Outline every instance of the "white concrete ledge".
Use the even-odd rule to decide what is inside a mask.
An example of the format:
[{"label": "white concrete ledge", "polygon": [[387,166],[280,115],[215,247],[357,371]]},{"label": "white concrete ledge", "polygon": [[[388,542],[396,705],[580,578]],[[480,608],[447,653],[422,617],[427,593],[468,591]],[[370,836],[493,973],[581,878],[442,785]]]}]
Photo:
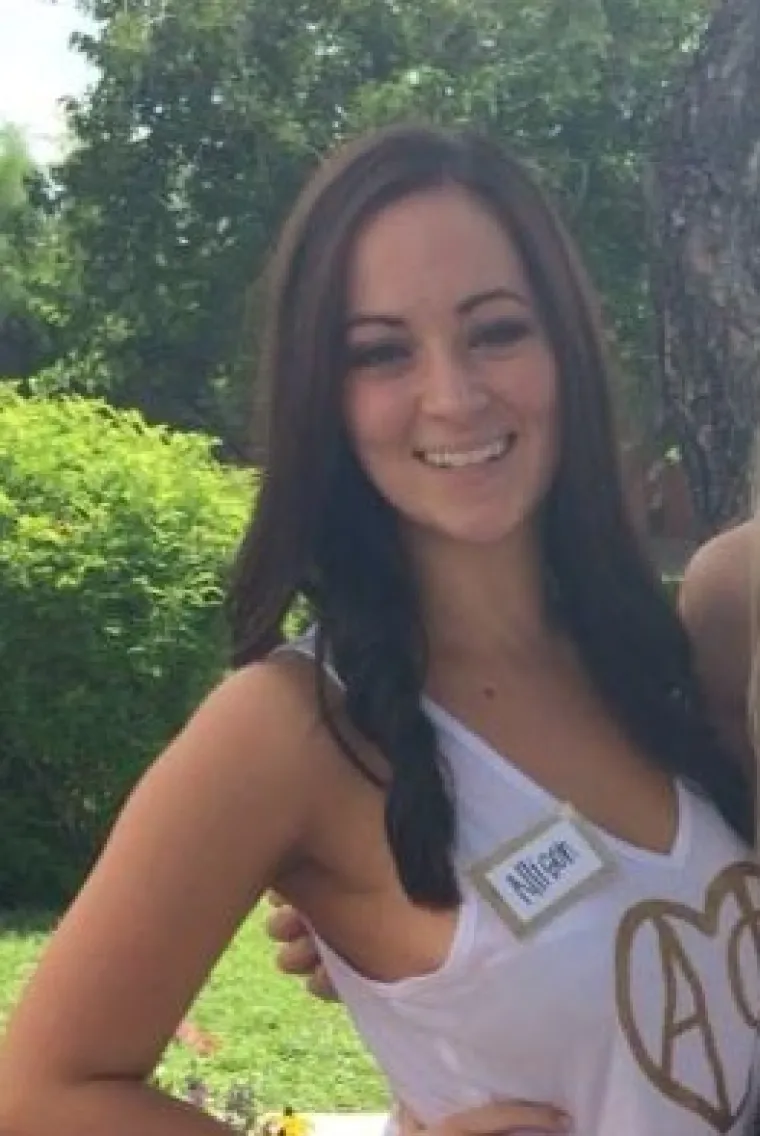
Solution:
[{"label": "white concrete ledge", "polygon": [[383,1136],[388,1118],[382,1114],[354,1113],[339,1113],[337,1114],[318,1114],[310,1117],[313,1124],[313,1136]]}]

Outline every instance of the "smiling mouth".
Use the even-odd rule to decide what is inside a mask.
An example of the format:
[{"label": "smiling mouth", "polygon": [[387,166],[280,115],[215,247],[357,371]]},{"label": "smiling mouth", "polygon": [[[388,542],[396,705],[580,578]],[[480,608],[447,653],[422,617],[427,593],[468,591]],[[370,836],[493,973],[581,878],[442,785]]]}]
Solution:
[{"label": "smiling mouth", "polygon": [[505,456],[513,447],[517,440],[517,434],[510,433],[480,446],[464,449],[445,447],[430,449],[417,449],[413,452],[415,458],[425,464],[438,469],[458,469],[495,462]]}]

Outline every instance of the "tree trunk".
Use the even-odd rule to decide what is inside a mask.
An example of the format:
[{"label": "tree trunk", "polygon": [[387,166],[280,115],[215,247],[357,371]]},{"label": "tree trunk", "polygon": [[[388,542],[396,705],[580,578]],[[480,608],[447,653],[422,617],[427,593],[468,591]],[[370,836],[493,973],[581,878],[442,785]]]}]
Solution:
[{"label": "tree trunk", "polygon": [[665,430],[681,451],[703,536],[740,516],[745,509],[760,400],[760,0],[724,0],[713,17],[701,45],[670,108],[655,157],[649,185],[654,299],[658,318],[660,375]]}]

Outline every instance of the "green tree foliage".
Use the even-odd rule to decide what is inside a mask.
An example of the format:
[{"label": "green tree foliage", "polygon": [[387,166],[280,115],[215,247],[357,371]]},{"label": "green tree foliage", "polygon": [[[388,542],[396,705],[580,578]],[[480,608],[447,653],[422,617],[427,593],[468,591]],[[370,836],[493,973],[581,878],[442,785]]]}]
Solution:
[{"label": "green tree foliage", "polygon": [[54,215],[50,188],[42,171],[35,167],[21,133],[10,125],[0,129],[0,377],[28,377],[55,358],[62,348],[62,329],[67,317],[64,309],[71,298],[74,279],[73,264],[62,226]]},{"label": "green tree foliage", "polygon": [[101,76],[90,93],[70,110],[77,145],[59,171],[69,220],[81,248],[87,304],[80,326],[80,349],[107,357],[111,397],[165,421],[205,426],[239,440],[253,348],[240,327],[256,327],[256,282],[282,218],[307,172],[334,140],[368,125],[420,114],[440,121],[473,123],[497,135],[534,163],[556,194],[582,243],[603,291],[628,370],[646,378],[652,359],[641,182],[643,162],[663,97],[704,22],[707,0],[367,0],[84,0],[95,29],[78,42]]},{"label": "green tree foliage", "polygon": [[126,791],[220,673],[225,656],[220,604],[227,562],[243,526],[251,494],[250,476],[220,469],[206,440],[149,427],[136,412],[117,412],[103,402],[73,398],[21,398],[8,383],[0,389],[0,460],[3,470],[0,517],[0,905],[59,903],[77,885]]}]

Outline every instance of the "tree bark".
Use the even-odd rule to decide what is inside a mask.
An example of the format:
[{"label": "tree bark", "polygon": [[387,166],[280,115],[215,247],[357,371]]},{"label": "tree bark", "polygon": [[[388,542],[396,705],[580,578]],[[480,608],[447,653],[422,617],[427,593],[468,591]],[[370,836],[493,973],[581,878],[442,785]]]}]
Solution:
[{"label": "tree bark", "polygon": [[760,0],[724,0],[714,14],[702,42],[669,109],[656,152],[648,188],[652,244],[653,295],[657,313],[661,388],[665,431],[680,447],[703,537],[742,515],[745,509],[760,400]]}]

